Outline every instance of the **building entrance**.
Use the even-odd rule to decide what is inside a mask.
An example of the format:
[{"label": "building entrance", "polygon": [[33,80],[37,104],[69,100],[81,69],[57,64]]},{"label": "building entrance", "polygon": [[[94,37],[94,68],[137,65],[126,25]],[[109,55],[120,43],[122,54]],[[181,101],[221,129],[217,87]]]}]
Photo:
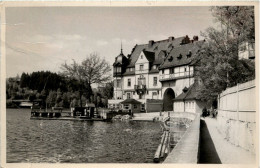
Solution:
[{"label": "building entrance", "polygon": [[166,111],[172,111],[173,109],[173,100],[175,97],[175,91],[174,93],[173,89],[169,88],[164,92],[163,101],[163,110]]}]

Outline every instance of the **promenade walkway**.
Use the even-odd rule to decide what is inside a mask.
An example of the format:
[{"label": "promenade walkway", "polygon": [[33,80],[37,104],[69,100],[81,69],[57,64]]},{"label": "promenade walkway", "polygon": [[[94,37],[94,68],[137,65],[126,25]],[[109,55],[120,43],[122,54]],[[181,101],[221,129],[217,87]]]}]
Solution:
[{"label": "promenade walkway", "polygon": [[256,156],[248,151],[240,147],[234,145],[227,141],[220,133],[217,128],[217,120],[213,118],[206,117],[205,119],[201,118],[201,135],[200,156],[199,163],[212,163],[233,164],[255,164],[256,162]]}]

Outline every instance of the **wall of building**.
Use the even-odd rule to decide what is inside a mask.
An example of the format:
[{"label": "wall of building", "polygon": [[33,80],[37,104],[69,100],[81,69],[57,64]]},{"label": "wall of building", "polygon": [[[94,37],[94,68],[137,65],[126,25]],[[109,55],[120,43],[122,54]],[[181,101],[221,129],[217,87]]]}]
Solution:
[{"label": "wall of building", "polygon": [[174,80],[170,81],[166,81],[162,82],[162,99],[164,93],[167,88],[171,88],[173,89],[175,93],[175,97],[176,97],[182,93],[183,92],[183,88],[186,87],[188,88],[190,86],[194,83],[194,77],[192,77],[190,78],[179,79],[172,81]]},{"label": "wall of building", "polygon": [[218,124],[218,128],[224,137],[230,142],[245,149],[255,153],[256,149],[256,92],[255,81],[253,80],[227,89],[219,95],[218,102],[218,118],[217,116]]},{"label": "wall of building", "polygon": [[174,110],[174,112],[184,112],[184,102],[182,101],[175,101],[173,106]]},{"label": "wall of building", "polygon": [[253,43],[244,42],[240,44],[239,49],[239,54],[238,52],[239,59],[248,59],[254,57],[255,57],[255,50],[254,43]]},{"label": "wall of building", "polygon": [[[134,85],[136,85],[136,82],[135,75],[130,75],[132,76],[126,76],[122,77],[124,78],[123,82],[123,86],[124,90],[134,90]],[[132,85],[128,86],[128,82],[129,78],[131,82],[131,84]]]},{"label": "wall of building", "polygon": [[185,102],[181,101],[175,101],[174,104],[174,112],[185,112],[196,113],[200,112],[201,102],[194,100],[186,100]]},{"label": "wall of building", "polygon": [[[135,64],[135,72],[136,74],[147,73],[149,72],[149,61],[148,61],[143,53],[144,52],[141,52],[138,59],[137,60]],[[140,65],[142,64],[143,66],[143,70],[140,70]]]}]

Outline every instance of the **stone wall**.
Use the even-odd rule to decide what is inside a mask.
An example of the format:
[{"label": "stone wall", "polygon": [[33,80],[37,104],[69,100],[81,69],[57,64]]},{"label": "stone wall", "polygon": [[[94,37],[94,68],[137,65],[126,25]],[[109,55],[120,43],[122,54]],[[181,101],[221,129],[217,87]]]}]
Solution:
[{"label": "stone wall", "polygon": [[218,124],[218,128],[220,132],[226,140],[227,139],[231,143],[237,146],[239,146],[255,154],[256,148],[256,138],[257,140],[256,133],[256,94],[255,81],[253,80],[227,89],[219,95],[218,100],[219,104],[218,105],[218,118],[217,116]]},{"label": "stone wall", "polygon": [[199,139],[200,133],[200,115],[197,113],[193,113],[183,112],[179,113],[173,112],[172,114],[171,112],[171,117],[178,118],[186,118],[192,120],[192,122],[190,126],[185,133],[181,139],[164,161],[164,163],[178,163],[193,164],[197,164],[198,160]]}]

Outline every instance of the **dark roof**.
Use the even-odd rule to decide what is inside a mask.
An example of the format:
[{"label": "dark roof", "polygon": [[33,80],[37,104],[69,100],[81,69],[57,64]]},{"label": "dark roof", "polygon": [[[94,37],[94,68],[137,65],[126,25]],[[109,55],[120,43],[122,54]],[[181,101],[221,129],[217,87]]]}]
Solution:
[{"label": "dark roof", "polygon": [[153,52],[143,50],[143,52],[145,56],[149,62],[153,62],[154,61],[155,53]]},{"label": "dark roof", "polygon": [[159,73],[159,70],[157,69],[152,69],[148,72],[151,73]]},{"label": "dark roof", "polygon": [[163,103],[163,100],[157,99],[147,99],[147,103]]},{"label": "dark roof", "polygon": [[134,99],[127,99],[123,101],[122,100],[121,104],[140,104],[142,103]]},{"label": "dark roof", "polygon": [[125,76],[130,75],[135,75],[135,71],[126,71],[123,75]]},{"label": "dark roof", "polygon": [[122,65],[127,63],[127,58],[123,53],[122,49],[121,48],[121,52],[115,59],[115,61],[113,65],[114,66]]},{"label": "dark roof", "polygon": [[167,68],[180,66],[189,64],[193,62],[194,57],[197,53],[204,42],[205,41],[197,41],[195,42],[182,45],[179,46],[171,50],[171,51],[168,55],[164,62],[160,65],[159,69],[163,69]]},{"label": "dark roof", "polygon": [[185,36],[184,37],[180,37],[173,40],[167,40],[169,39],[159,41],[155,41],[151,47],[147,44],[136,45],[133,49],[131,54],[130,55],[129,63],[127,67],[134,67],[137,60],[141,52],[145,49],[145,51],[152,52],[154,52],[154,63],[159,64],[160,64],[163,62],[163,58],[159,57],[163,54],[158,54],[162,51],[160,50],[164,50],[165,52],[169,51],[168,52],[173,48],[169,48],[170,43],[171,45],[171,46],[175,47],[179,46],[182,41],[183,40]]},{"label": "dark roof", "polygon": [[195,83],[191,85],[186,92],[183,92],[178,96],[174,99],[174,101],[178,101],[189,100],[196,99],[196,90],[197,86]]}]

